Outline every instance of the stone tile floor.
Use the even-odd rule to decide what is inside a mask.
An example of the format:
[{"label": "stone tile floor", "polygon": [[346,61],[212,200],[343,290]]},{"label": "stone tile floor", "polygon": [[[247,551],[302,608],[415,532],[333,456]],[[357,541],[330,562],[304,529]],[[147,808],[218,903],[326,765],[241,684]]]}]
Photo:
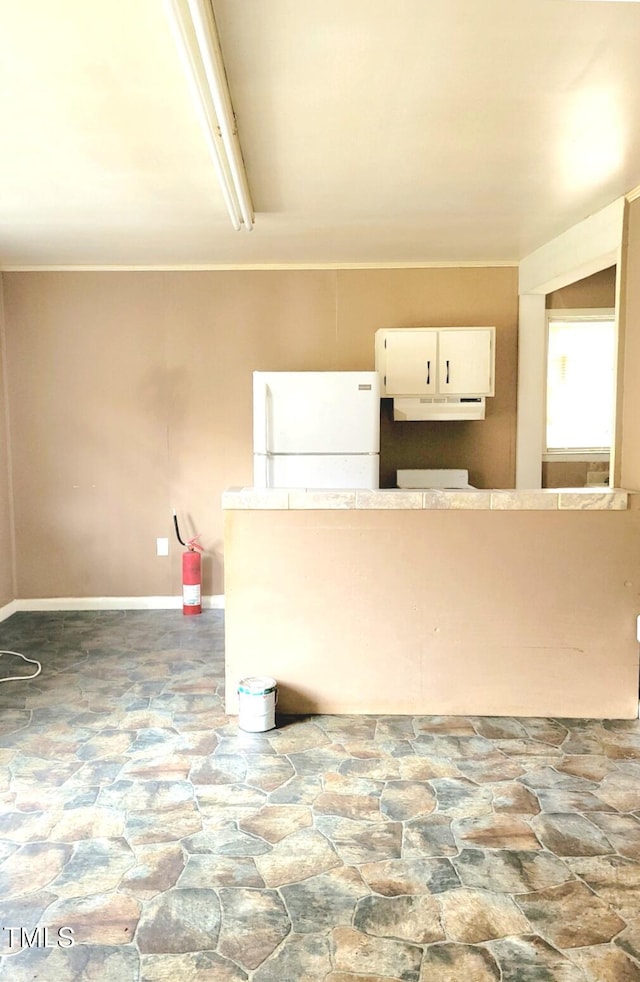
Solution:
[{"label": "stone tile floor", "polygon": [[[0,685],[0,980],[52,982],[161,982],[191,980],[277,982],[631,982],[640,979],[640,727],[638,722],[552,719],[395,717],[320,717],[280,719],[276,731],[245,735],[223,712],[223,614],[212,610],[196,618],[165,612],[17,613],[0,625],[0,645],[41,659],[44,672],[34,681]],[[18,674],[24,663],[3,655],[0,675]]]}]

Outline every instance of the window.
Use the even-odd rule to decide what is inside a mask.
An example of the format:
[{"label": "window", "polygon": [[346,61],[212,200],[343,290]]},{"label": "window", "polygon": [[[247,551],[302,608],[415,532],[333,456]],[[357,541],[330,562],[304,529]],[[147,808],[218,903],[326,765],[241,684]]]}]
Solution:
[{"label": "window", "polygon": [[548,312],[548,321],[546,432],[546,453],[610,451],[613,436],[616,350],[615,318],[613,313],[568,314],[564,312]]}]

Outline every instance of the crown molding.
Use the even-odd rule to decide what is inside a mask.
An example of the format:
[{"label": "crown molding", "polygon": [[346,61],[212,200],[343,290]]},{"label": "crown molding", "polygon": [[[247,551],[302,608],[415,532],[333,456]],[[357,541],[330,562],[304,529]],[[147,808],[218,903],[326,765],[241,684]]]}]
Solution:
[{"label": "crown molding", "polygon": [[104,265],[20,264],[0,264],[0,273],[23,272],[178,272],[201,271],[244,271],[335,270],[386,269],[470,268],[493,268],[497,267],[518,268],[518,259],[491,261],[457,261],[453,260],[436,262],[370,262],[348,263],[259,263],[243,264],[237,263],[165,265]]}]

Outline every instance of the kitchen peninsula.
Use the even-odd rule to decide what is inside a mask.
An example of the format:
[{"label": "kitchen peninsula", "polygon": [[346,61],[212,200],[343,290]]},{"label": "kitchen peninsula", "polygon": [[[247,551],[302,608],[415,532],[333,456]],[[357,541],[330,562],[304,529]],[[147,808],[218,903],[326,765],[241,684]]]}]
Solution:
[{"label": "kitchen peninsula", "polygon": [[226,672],[227,712],[237,713],[237,680],[248,675],[270,675],[279,680],[279,710],[291,713],[356,713],[637,718],[639,660],[635,621],[640,610],[640,495],[617,490],[325,491],[245,488],[228,490],[223,496],[225,519]]}]

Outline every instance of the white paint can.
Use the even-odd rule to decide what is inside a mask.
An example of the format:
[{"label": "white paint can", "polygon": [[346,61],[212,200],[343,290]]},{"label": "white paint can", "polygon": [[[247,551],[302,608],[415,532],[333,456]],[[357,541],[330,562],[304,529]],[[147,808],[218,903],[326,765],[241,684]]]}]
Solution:
[{"label": "white paint can", "polygon": [[238,722],[241,729],[250,732],[261,732],[269,730],[275,727],[275,708],[277,701],[277,683],[275,679],[268,677],[248,677],[240,680],[238,687],[239,707],[239,717]]}]

